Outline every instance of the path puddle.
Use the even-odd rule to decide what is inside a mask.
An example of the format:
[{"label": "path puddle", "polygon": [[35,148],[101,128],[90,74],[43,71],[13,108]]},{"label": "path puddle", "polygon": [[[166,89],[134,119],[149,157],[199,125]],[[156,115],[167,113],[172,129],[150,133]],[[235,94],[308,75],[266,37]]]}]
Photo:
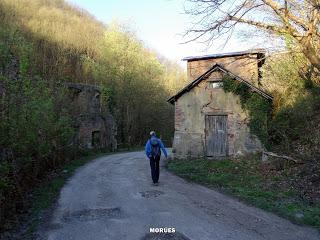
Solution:
[{"label": "path puddle", "polygon": [[64,212],[62,218],[64,222],[68,222],[74,219],[82,221],[87,221],[94,220],[102,218],[119,218],[121,217],[121,213],[120,208],[103,208],[101,209],[86,209],[72,212],[68,211]]},{"label": "path puddle", "polygon": [[156,190],[152,190],[148,191],[140,192],[141,196],[145,198],[154,198],[159,196],[163,194],[164,194],[164,192]]},{"label": "path puddle", "polygon": [[196,201],[192,202],[199,208],[203,209],[204,211],[210,215],[213,215],[218,217],[222,215],[224,214],[217,208],[213,208],[206,205],[205,204],[205,203],[200,202]]},{"label": "path puddle", "polygon": [[191,240],[182,234],[178,232],[174,232],[176,233],[150,233],[144,236],[141,240]]}]

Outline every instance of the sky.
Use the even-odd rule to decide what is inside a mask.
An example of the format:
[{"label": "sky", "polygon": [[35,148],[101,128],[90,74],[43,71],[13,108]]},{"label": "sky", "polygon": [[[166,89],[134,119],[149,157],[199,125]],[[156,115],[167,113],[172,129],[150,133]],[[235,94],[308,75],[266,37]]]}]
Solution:
[{"label": "sky", "polygon": [[213,46],[209,48],[203,44],[194,42],[186,44],[181,44],[187,40],[183,35],[190,25],[192,21],[190,17],[184,13],[184,4],[185,0],[66,0],[70,3],[85,9],[99,20],[107,24],[116,21],[126,25],[135,31],[139,39],[143,41],[146,46],[156,51],[165,57],[178,63],[182,64],[181,59],[187,56],[195,56],[216,53],[237,51],[246,50],[250,48],[248,43],[241,41],[234,36],[229,40],[227,45],[223,47],[223,40],[216,41]]}]

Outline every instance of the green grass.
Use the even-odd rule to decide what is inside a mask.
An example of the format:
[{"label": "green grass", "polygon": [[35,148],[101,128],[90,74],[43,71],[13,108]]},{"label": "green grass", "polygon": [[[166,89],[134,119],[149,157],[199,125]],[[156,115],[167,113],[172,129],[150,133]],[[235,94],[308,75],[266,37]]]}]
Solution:
[{"label": "green grass", "polygon": [[195,159],[177,160],[169,161],[166,167],[171,171],[180,176],[190,181],[198,183],[217,189],[221,190],[257,207],[261,208],[265,210],[271,211],[296,223],[312,225],[320,229],[320,204],[309,204],[301,199],[298,192],[287,186],[283,187],[282,184],[288,178],[286,170],[276,176],[265,174],[262,167],[262,163],[257,156],[251,156],[246,159],[230,160],[217,160]]}]

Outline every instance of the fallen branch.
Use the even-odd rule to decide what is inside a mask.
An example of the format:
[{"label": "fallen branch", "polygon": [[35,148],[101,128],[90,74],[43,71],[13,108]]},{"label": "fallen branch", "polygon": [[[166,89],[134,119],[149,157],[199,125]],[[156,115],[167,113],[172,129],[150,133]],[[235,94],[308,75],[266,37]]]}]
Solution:
[{"label": "fallen branch", "polygon": [[271,152],[266,152],[265,150],[262,154],[262,161],[266,161],[268,160],[268,156],[274,157],[277,158],[283,159],[294,162],[295,163],[300,163],[302,162],[289,156],[283,155],[279,155],[275,153]]}]

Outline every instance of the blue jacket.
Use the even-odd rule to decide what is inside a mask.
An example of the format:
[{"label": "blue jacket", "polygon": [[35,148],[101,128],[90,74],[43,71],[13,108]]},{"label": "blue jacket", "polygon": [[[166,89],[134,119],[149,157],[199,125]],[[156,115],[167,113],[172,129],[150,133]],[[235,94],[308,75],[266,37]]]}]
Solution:
[{"label": "blue jacket", "polygon": [[[150,139],[149,139],[146,144],[145,147],[145,152],[148,158],[150,156],[152,151],[152,147],[150,141]],[[163,152],[165,156],[166,158],[167,156],[167,152],[165,148],[163,143],[162,142],[159,138],[156,138],[159,144],[160,148]]]}]

